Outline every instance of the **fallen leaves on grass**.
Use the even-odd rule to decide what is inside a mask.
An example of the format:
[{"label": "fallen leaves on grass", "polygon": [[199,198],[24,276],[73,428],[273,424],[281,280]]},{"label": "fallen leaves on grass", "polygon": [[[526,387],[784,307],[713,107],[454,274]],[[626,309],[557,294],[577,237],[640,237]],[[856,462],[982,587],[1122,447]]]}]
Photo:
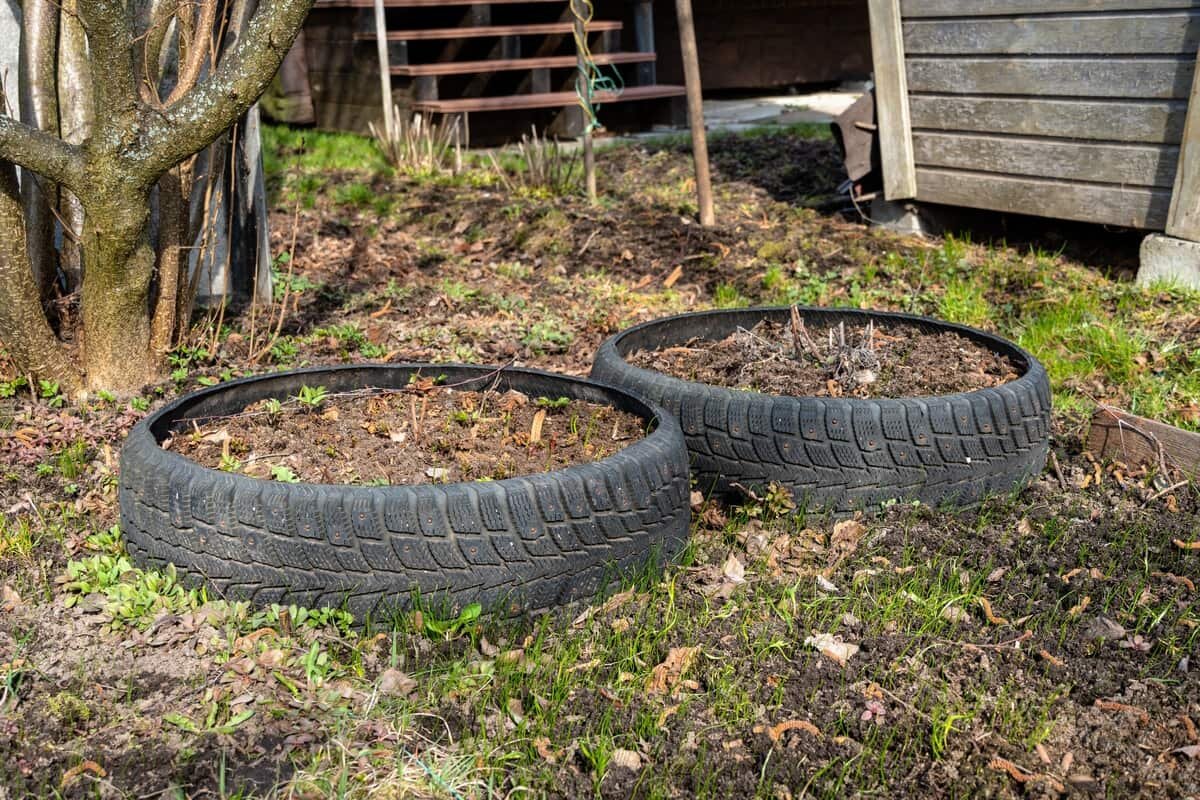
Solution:
[{"label": "fallen leaves on grass", "polygon": [[839,522],[834,525],[830,541],[828,564],[824,574],[828,576],[844,561],[855,552],[866,531],[865,526],[857,519],[850,519]]},{"label": "fallen leaves on grass", "polygon": [[646,683],[646,691],[651,694],[664,694],[678,684],[694,663],[700,650],[698,646],[671,648],[663,662],[654,667]]},{"label": "fallen leaves on grass", "polygon": [[557,763],[557,757],[550,745],[550,740],[546,737],[535,737],[532,742],[537,752],[542,759],[548,763],[553,764]]},{"label": "fallen leaves on grass", "polygon": [[804,644],[812,647],[841,666],[845,665],[849,658],[855,655],[860,649],[858,645],[841,641],[841,639],[831,634],[824,633],[806,637]]},{"label": "fallen leaves on grass", "polygon": [[1200,758],[1200,745],[1191,745],[1177,748],[1172,752],[1185,755],[1192,760]]}]

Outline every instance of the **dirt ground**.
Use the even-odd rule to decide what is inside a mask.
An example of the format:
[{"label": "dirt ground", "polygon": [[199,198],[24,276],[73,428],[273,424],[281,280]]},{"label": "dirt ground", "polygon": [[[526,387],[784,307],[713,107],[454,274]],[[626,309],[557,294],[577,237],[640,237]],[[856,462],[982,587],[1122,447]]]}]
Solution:
[{"label": "dirt ground", "polygon": [[780,395],[803,396],[916,397],[966,392],[1001,384],[1019,377],[1020,371],[1008,358],[953,332],[927,333],[906,325],[825,328],[804,326],[801,340],[787,327],[765,320],[750,329],[740,329],[721,340],[695,339],[658,350],[641,350],[628,354],[629,363],[686,380]]},{"label": "dirt ground", "polygon": [[461,391],[434,386],[430,377],[429,384],[409,390],[319,397],[315,392],[308,400],[284,398],[277,406],[260,401],[237,415],[206,421],[206,425],[182,425],[165,445],[210,468],[236,470],[259,478],[339,484],[410,485],[419,483],[494,480],[538,473],[603,459],[641,437],[647,424],[636,416],[607,406],[566,398],[532,398],[520,392]]},{"label": "dirt ground", "polygon": [[[172,358],[172,377],[138,397],[67,408],[53,386],[26,386],[0,361],[0,702],[0,797],[790,797],[1200,797],[1200,558],[1197,489],[1173,471],[1093,461],[1082,451],[1088,414],[1101,401],[1192,427],[1200,420],[1200,297],[1172,289],[1131,286],[1129,238],[1088,232],[1076,238],[1015,226],[996,237],[906,240],[863,226],[831,197],[840,177],[831,144],[787,131],[713,139],[719,225],[708,231],[695,224],[688,154],[674,141],[599,150],[601,205],[546,193],[505,191],[482,167],[452,179],[392,173],[358,140],[272,130],[273,247],[280,253],[277,304],[248,314],[211,312]],[[362,631],[340,610],[250,609],[129,564],[116,529],[116,458],[124,432],[150,409],[188,389],[271,368],[365,360],[509,361],[585,375],[598,342],[627,324],[686,309],[794,302],[914,311],[985,327],[1017,340],[1047,364],[1055,390],[1054,460],[1030,488],[964,512],[895,505],[878,517],[836,522],[798,510],[779,491],[733,506],[696,498],[693,543],[667,573],[630,576],[624,590],[589,605],[514,623],[420,612]]]}]

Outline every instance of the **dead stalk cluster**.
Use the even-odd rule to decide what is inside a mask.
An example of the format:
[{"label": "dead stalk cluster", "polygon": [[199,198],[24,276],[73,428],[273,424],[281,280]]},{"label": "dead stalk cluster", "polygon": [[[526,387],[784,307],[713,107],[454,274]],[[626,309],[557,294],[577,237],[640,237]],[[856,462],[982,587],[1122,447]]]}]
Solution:
[{"label": "dead stalk cluster", "polygon": [[370,123],[368,127],[388,162],[398,170],[423,175],[460,174],[463,168],[463,151],[469,144],[469,128],[466,116],[452,115],[440,122],[433,122],[429,116],[405,111],[398,106],[392,106],[390,123],[380,126]]}]

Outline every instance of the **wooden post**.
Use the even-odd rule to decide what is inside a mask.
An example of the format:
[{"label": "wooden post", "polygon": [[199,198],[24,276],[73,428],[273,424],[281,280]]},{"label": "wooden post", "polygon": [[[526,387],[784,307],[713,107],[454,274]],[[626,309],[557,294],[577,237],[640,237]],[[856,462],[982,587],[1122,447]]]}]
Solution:
[{"label": "wooden post", "polygon": [[588,67],[585,55],[588,33],[585,22],[586,6],[579,0],[571,0],[571,9],[574,20],[574,34],[577,58],[576,91],[583,100],[585,106],[584,113],[584,129],[582,141],[585,183],[587,195],[590,202],[597,202],[597,190],[593,138],[591,127],[594,117],[594,112],[591,106],[588,83]]},{"label": "wooden post", "polygon": [[393,102],[386,22],[383,0],[374,0],[374,18],[381,85],[381,96],[383,108],[383,117],[385,133],[389,140],[394,139],[395,115]]},{"label": "wooden post", "polygon": [[1180,147],[1177,167],[1165,231],[1167,235],[1200,242],[1200,70],[1195,74],[1189,96],[1184,130]]},{"label": "wooden post", "polygon": [[901,19],[900,0],[869,0],[868,5],[874,73],[876,114],[882,164],[885,200],[916,198],[917,192],[914,151],[909,108]]},{"label": "wooden post", "polygon": [[703,226],[709,227],[715,224],[710,172],[702,100],[702,92],[691,0],[676,0],[676,7],[685,80],[687,103],[695,169],[700,221]]}]

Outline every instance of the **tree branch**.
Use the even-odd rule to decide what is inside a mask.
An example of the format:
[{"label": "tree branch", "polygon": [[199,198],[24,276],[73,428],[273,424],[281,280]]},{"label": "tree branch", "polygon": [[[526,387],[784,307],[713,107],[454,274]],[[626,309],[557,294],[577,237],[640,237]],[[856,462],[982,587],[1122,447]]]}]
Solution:
[{"label": "tree branch", "polygon": [[162,112],[149,114],[146,118],[142,140],[144,157],[134,163],[134,168],[144,171],[143,178],[154,179],[173,166],[210,144],[243,115],[269,85],[303,24],[313,0],[263,0],[243,33],[207,79],[186,92]]},{"label": "tree branch", "polygon": [[[78,10],[84,21],[87,34],[87,58],[94,77],[92,84],[95,109],[104,111],[97,114],[94,124],[98,133],[111,131],[119,136],[125,129],[129,114],[136,112],[138,96],[134,63],[134,25],[132,5],[121,0],[87,0],[78,4]],[[125,143],[114,140],[105,142],[110,147],[121,147]]]},{"label": "tree branch", "polygon": [[84,170],[84,158],[80,148],[66,143],[56,137],[28,126],[9,116],[0,115],[0,160],[10,161],[22,167],[66,186],[78,194]]}]

